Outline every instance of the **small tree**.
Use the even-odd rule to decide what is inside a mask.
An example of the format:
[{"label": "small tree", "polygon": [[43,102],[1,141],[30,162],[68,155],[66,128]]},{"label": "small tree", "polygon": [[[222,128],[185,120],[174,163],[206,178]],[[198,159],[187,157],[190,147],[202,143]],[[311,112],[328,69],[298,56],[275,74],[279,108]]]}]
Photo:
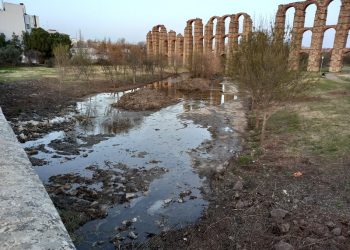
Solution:
[{"label": "small tree", "polygon": [[69,59],[70,61],[69,54],[69,46],[67,45],[58,44],[57,46],[53,48],[53,52],[55,59],[55,65],[58,70],[59,74],[60,82],[62,83],[64,80],[66,73],[66,69],[69,65]]},{"label": "small tree", "polygon": [[[289,71],[288,60],[290,48],[290,44],[282,39],[276,39],[273,31],[263,30],[261,29],[256,32],[252,33],[246,38],[241,40],[241,44],[233,49],[228,68],[231,77],[236,80],[241,90],[247,93],[251,101],[251,110],[255,116],[256,121],[262,120],[260,141],[263,142],[265,135],[266,123],[277,107],[303,93],[313,86],[314,79],[304,72],[298,71]],[[259,127],[259,123],[256,123],[256,127]]]}]

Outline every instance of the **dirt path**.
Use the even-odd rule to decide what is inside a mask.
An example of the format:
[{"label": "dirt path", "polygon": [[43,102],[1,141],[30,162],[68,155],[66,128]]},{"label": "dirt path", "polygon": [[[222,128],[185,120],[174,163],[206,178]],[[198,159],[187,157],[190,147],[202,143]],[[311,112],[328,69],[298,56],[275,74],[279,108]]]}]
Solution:
[{"label": "dirt path", "polygon": [[332,73],[327,73],[326,76],[327,79],[334,81],[338,83],[346,83],[348,82],[341,79],[336,75],[338,74]]}]

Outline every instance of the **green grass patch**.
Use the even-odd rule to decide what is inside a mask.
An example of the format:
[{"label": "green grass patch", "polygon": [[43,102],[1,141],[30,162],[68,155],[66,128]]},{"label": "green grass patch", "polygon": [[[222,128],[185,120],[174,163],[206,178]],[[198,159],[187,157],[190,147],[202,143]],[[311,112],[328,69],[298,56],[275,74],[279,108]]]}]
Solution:
[{"label": "green grass patch", "polygon": [[273,114],[268,121],[267,128],[273,133],[279,134],[284,133],[290,133],[295,132],[301,129],[299,116],[296,112],[292,112],[289,110],[280,110]]},{"label": "green grass patch", "polygon": [[1,67],[0,70],[0,82],[6,82],[4,83],[25,80],[36,80],[44,78],[56,78],[57,76],[57,71],[55,68],[39,67]]}]

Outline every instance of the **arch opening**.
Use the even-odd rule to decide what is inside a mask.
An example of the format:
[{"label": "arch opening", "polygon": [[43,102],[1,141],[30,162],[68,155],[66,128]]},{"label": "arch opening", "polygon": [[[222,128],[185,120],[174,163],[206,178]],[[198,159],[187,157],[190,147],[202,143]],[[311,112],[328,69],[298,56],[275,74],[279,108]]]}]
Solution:
[{"label": "arch opening", "polygon": [[339,0],[335,0],[329,3],[327,10],[327,16],[326,25],[336,25],[338,22],[341,6],[341,1]]},{"label": "arch opening", "polygon": [[307,69],[309,58],[309,54],[305,52],[301,52],[300,54],[299,65],[299,69],[303,71],[307,71]]},{"label": "arch opening", "polygon": [[313,27],[314,25],[315,18],[316,16],[317,8],[316,4],[310,4],[305,10],[305,20],[304,27]]},{"label": "arch opening", "polygon": [[293,7],[289,7],[291,8],[288,8],[285,15],[286,15],[285,22],[285,29],[284,31],[286,35],[285,34],[285,39],[288,40],[290,40],[291,36],[291,32],[293,28],[294,21],[295,15],[295,8]]},{"label": "arch opening", "polygon": [[311,48],[312,38],[312,31],[308,30],[309,31],[305,31],[303,34],[302,43],[302,48]]},{"label": "arch opening", "polygon": [[349,73],[350,71],[350,51],[348,51],[348,52],[344,54],[342,60],[343,58],[343,63],[342,72],[346,72]]},{"label": "arch opening", "polygon": [[238,19],[239,24],[239,28],[238,33],[243,33],[244,31],[244,27],[245,29],[244,25],[245,19],[244,15],[241,15]]},{"label": "arch opening", "polygon": [[227,17],[226,19],[225,17],[225,23],[224,21],[225,29],[225,35],[228,35],[230,30],[229,29],[230,27],[231,17]]},{"label": "arch opening", "polygon": [[346,48],[350,48],[350,31],[349,29],[346,43],[346,47],[345,45]]},{"label": "arch opening", "polygon": [[336,32],[334,28],[329,28],[331,29],[327,29],[324,33],[324,35],[322,47],[324,49],[329,49],[333,48],[334,44],[335,36]]},{"label": "arch opening", "polygon": [[238,39],[238,44],[241,44],[242,40],[242,36],[240,35],[239,34],[237,41]]},{"label": "arch opening", "polygon": [[227,54],[229,53],[229,49],[230,45],[229,44],[229,40],[228,36],[225,36],[224,41],[224,54],[228,55]]}]

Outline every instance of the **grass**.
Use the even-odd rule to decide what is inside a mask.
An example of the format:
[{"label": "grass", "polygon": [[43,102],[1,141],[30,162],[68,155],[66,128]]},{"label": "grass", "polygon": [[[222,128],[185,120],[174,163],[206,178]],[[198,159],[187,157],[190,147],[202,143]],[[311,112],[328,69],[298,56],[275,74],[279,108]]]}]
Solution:
[{"label": "grass", "polygon": [[315,90],[310,96],[315,97],[312,101],[296,103],[285,108],[272,115],[268,122],[268,130],[273,134],[284,134],[288,140],[286,146],[288,151],[303,154],[307,154],[330,159],[343,158],[350,154],[350,117],[349,113],[350,107],[350,83],[337,83],[323,78]]},{"label": "grass", "polygon": [[56,78],[57,76],[57,72],[55,68],[39,67],[0,67],[0,82],[5,82],[5,83],[17,81],[22,80],[34,80],[46,78]]}]

